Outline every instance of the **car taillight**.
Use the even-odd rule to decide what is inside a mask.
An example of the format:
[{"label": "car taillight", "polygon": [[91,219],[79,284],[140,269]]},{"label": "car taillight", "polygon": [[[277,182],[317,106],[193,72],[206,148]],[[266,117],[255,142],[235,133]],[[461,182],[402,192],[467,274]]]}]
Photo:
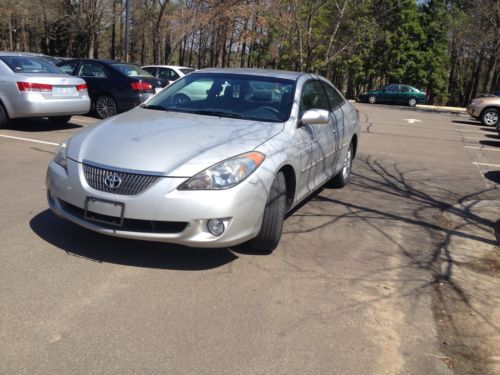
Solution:
[{"label": "car taillight", "polygon": [[131,86],[133,90],[142,91],[147,91],[152,89],[154,87],[149,83],[140,81],[138,82],[133,82],[132,81]]},{"label": "car taillight", "polygon": [[51,92],[52,90],[52,85],[48,84],[37,83],[27,82],[17,82],[17,86],[20,92]]},{"label": "car taillight", "polygon": [[78,91],[87,91],[88,89],[88,88],[87,84],[78,84],[80,85],[76,85],[77,92]]}]

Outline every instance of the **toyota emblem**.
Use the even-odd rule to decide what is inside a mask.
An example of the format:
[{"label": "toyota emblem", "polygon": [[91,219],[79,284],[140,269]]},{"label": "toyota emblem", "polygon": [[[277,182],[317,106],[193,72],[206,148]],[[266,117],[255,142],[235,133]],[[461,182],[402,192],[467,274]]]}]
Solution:
[{"label": "toyota emblem", "polygon": [[107,176],[106,177],[104,181],[104,182],[107,187],[111,189],[115,189],[119,187],[121,185],[122,181],[121,177],[120,177],[116,174],[112,174]]}]

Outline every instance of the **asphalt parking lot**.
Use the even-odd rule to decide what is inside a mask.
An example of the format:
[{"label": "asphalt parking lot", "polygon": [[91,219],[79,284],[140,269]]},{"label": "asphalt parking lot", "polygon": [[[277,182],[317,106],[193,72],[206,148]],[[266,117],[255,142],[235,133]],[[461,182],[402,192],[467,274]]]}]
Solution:
[{"label": "asphalt parking lot", "polygon": [[407,374],[492,373],[499,365],[500,299],[498,253],[500,190],[500,136],[494,131],[463,115],[436,113],[379,105],[357,104],[362,120],[362,136],[351,182],[345,189],[322,189],[287,218],[280,246],[268,257],[242,253],[235,249],[199,249],[106,237],[58,219],[47,208],[44,183],[47,164],[54,154],[56,145],[80,129],[96,122],[94,118],[75,116],[69,125],[57,127],[43,120],[22,121],[0,131],[0,246],[2,258],[0,265],[0,373],[11,374],[163,373],[172,374]]}]

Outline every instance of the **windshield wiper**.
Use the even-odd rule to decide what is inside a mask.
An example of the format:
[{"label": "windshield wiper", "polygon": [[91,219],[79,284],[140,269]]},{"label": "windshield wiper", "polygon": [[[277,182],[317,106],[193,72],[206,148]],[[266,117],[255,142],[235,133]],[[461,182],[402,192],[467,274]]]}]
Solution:
[{"label": "windshield wiper", "polygon": [[157,105],[142,105],[141,107],[146,109],[157,110],[165,111],[169,111],[169,109],[165,107]]},{"label": "windshield wiper", "polygon": [[219,117],[237,118],[239,119],[244,117],[240,114],[234,113],[219,111],[203,110],[193,111],[192,113],[204,115],[216,116]]}]

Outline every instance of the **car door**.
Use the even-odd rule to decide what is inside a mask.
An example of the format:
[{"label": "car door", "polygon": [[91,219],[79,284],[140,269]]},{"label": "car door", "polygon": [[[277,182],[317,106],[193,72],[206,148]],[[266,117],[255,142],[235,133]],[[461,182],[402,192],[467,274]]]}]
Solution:
[{"label": "car door", "polygon": [[81,65],[79,66],[77,75],[86,81],[88,87],[89,95],[93,103],[101,93],[108,91],[110,83],[108,81],[110,74],[109,70],[102,64],[98,62],[90,61],[82,61]]},{"label": "car door", "polygon": [[328,162],[331,167],[329,171],[330,177],[338,171],[338,167],[341,163],[341,152],[349,137],[349,132],[346,128],[345,114],[342,106],[345,104],[345,100],[339,92],[335,88],[323,80],[322,83],[326,92],[330,108],[330,115],[332,119],[332,123],[330,129],[333,136],[334,146],[333,144],[334,149],[332,154],[329,159]]},{"label": "car door", "polygon": [[398,94],[399,87],[400,86],[396,84],[393,84],[386,86],[380,96],[380,100],[378,101],[385,103],[390,103],[395,101]]},{"label": "car door", "polygon": [[[302,145],[301,166],[301,172],[299,180],[299,194],[303,196],[314,190],[326,180],[330,174],[331,168],[330,164],[332,155],[335,153],[335,138],[337,137],[333,131],[333,116],[330,116],[329,124],[303,124],[299,122],[297,131],[298,137]],[[300,103],[300,116],[308,110],[313,109],[321,109],[330,111],[330,109],[326,95],[321,83],[319,80],[314,79],[306,82],[302,88]]]}]

